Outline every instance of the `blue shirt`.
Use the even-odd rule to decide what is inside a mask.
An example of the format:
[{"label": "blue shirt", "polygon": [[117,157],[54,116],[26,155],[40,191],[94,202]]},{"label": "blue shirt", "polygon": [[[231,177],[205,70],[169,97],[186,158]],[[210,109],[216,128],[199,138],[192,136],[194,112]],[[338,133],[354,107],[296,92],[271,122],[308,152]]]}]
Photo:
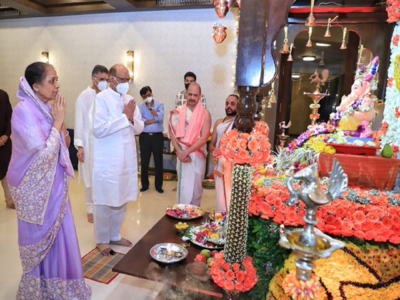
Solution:
[{"label": "blue shirt", "polygon": [[156,120],[159,122],[146,125],[145,123],[143,132],[152,133],[164,132],[163,131],[163,125],[164,109],[164,105],[161,103],[157,102],[154,100],[153,108],[156,112],[158,116],[159,117],[155,117],[147,106],[146,103],[142,103],[139,107],[142,117],[142,121],[145,122],[149,120]]}]

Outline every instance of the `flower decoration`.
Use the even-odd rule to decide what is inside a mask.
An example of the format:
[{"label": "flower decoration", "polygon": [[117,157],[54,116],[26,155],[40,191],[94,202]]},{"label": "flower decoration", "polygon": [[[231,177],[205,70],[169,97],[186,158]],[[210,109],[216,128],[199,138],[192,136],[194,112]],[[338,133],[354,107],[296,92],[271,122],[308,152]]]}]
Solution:
[{"label": "flower decoration", "polygon": [[232,293],[236,294],[248,291],[253,288],[256,284],[258,280],[257,272],[253,265],[253,260],[251,257],[247,256],[245,260],[241,263],[229,263],[225,261],[224,256],[224,251],[220,251],[215,257],[215,260],[211,267],[210,273],[215,283],[222,288],[228,292],[228,294]]},{"label": "flower decoration", "polygon": [[286,293],[286,294],[290,295],[293,300],[310,300],[318,298],[318,293],[321,287],[319,282],[319,278],[313,274],[310,280],[306,281],[299,280],[294,272],[292,272],[286,276],[282,284],[282,287]]},{"label": "flower decoration", "polygon": [[387,22],[390,23],[394,23],[400,21],[400,2],[397,0],[388,0],[385,2],[389,5],[388,6],[386,9],[388,16]]},{"label": "flower decoration", "polygon": [[[316,215],[318,222],[316,227],[325,233],[337,236],[352,237],[378,242],[389,242],[393,244],[400,244],[400,195],[387,191],[371,190],[359,187],[351,187],[338,199],[327,205],[318,208]],[[250,215],[272,220],[278,224],[283,224],[286,226],[304,226],[303,216],[306,214],[305,205],[301,202],[292,207],[288,207],[285,203],[289,198],[290,194],[286,187],[286,180],[282,180],[274,179],[270,185],[264,185],[259,174],[253,181],[253,186],[252,193],[250,197],[249,212]],[[323,185],[323,189],[327,190],[327,185]]]},{"label": "flower decoration", "polygon": [[[400,147],[400,113],[399,109],[400,89],[400,47],[398,46],[400,34],[400,24],[396,24],[393,33],[391,47],[390,65],[387,71],[388,80],[386,90],[385,108],[383,114],[383,121],[381,139],[381,146],[388,144],[392,146]],[[399,1],[388,1],[387,3],[394,5],[398,8],[400,3]],[[400,154],[397,152],[397,158],[400,158]]]},{"label": "flower decoration", "polygon": [[228,133],[223,135],[221,142],[221,147],[222,155],[236,164],[249,164],[253,165],[265,162],[269,159],[271,145],[270,145],[268,137],[269,129],[267,123],[263,122],[257,122],[251,133],[241,133],[236,130],[232,130]]},{"label": "flower decoration", "polygon": [[323,123],[324,124],[318,124],[312,127],[303,133],[296,139],[288,145],[289,149],[292,151],[297,148],[302,146],[310,137],[320,135],[320,134],[329,132],[330,131],[328,130],[333,128],[328,128],[327,124]]}]

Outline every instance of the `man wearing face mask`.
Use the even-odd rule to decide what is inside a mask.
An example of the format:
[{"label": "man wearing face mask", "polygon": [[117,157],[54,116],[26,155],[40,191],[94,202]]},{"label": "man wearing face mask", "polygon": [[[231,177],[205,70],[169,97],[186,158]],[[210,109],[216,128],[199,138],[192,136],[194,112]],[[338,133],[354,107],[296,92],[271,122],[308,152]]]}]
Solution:
[{"label": "man wearing face mask", "polygon": [[[188,88],[191,83],[196,82],[197,77],[194,73],[189,71],[184,76],[184,83],[185,89],[180,92],[176,95],[175,108],[179,108],[183,106],[186,103],[187,99],[187,92]],[[206,108],[206,99],[204,95],[202,93],[200,101],[202,105]]]},{"label": "man wearing face mask", "polygon": [[231,190],[232,172],[233,167],[232,163],[224,158],[221,153],[220,144],[221,139],[224,134],[235,128],[235,123],[237,115],[236,109],[238,98],[237,94],[230,94],[225,101],[225,107],[226,117],[215,122],[211,141],[209,147],[209,152],[211,152],[214,158],[214,170],[213,172],[215,180],[216,202],[216,209],[220,212],[229,210]]},{"label": "man wearing face mask", "polygon": [[90,185],[90,178],[89,165],[88,161],[89,157],[89,111],[98,93],[104,90],[108,87],[108,69],[105,67],[97,64],[92,71],[92,86],[88,86],[79,96],[76,101],[75,108],[75,132],[74,145],[78,151],[77,155],[79,162],[78,168],[79,174],[79,180],[83,179],[85,187],[85,199],[87,207],[87,216],[88,222],[93,223],[93,203]]},{"label": "man wearing face mask", "polygon": [[141,162],[141,180],[142,188],[139,190],[142,192],[146,191],[149,187],[148,170],[151,154],[153,154],[155,169],[155,188],[160,193],[164,192],[162,188],[163,182],[163,143],[164,145],[163,128],[164,106],[162,103],[158,102],[153,99],[152,89],[147,85],[140,90],[140,94],[144,102],[139,107],[144,125],[144,129],[139,138]]},{"label": "man wearing face mask", "polygon": [[138,174],[135,135],[142,133],[144,126],[140,112],[133,97],[127,94],[129,88],[129,84],[132,80],[126,67],[121,64],[117,64],[110,68],[109,79],[110,87],[97,95],[90,111],[91,118],[90,122],[93,133],[90,139],[90,150],[92,154],[90,163],[92,179],[92,193],[94,205],[94,221],[96,244],[103,255],[107,256],[114,253],[110,246],[112,244],[131,247],[132,243],[120,235],[120,231],[126,212],[128,202],[136,201],[138,193]]}]

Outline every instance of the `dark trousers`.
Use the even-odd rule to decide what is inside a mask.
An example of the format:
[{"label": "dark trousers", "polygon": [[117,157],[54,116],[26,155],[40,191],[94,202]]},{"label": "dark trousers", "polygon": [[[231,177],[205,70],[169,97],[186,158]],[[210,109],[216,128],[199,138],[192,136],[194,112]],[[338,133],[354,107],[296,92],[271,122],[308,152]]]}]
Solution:
[{"label": "dark trousers", "polygon": [[155,189],[162,189],[163,181],[163,153],[164,139],[162,133],[148,133],[142,132],[139,137],[140,150],[141,160],[141,178],[142,188],[149,188],[148,170],[151,154],[153,153],[154,160],[155,166]]}]

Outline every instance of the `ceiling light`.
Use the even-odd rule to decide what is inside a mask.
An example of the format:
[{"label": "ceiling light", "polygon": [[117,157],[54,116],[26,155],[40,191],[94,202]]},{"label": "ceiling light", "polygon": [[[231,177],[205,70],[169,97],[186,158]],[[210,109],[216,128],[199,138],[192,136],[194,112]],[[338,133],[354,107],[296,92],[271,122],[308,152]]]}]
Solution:
[{"label": "ceiling light", "polygon": [[315,60],[315,56],[304,56],[303,59],[303,61],[314,61]]},{"label": "ceiling light", "polygon": [[330,47],[331,45],[332,44],[324,43],[316,43],[317,46],[322,47]]},{"label": "ceiling light", "polygon": [[292,74],[292,76],[290,77],[297,79],[295,78],[300,78],[300,74]]}]

